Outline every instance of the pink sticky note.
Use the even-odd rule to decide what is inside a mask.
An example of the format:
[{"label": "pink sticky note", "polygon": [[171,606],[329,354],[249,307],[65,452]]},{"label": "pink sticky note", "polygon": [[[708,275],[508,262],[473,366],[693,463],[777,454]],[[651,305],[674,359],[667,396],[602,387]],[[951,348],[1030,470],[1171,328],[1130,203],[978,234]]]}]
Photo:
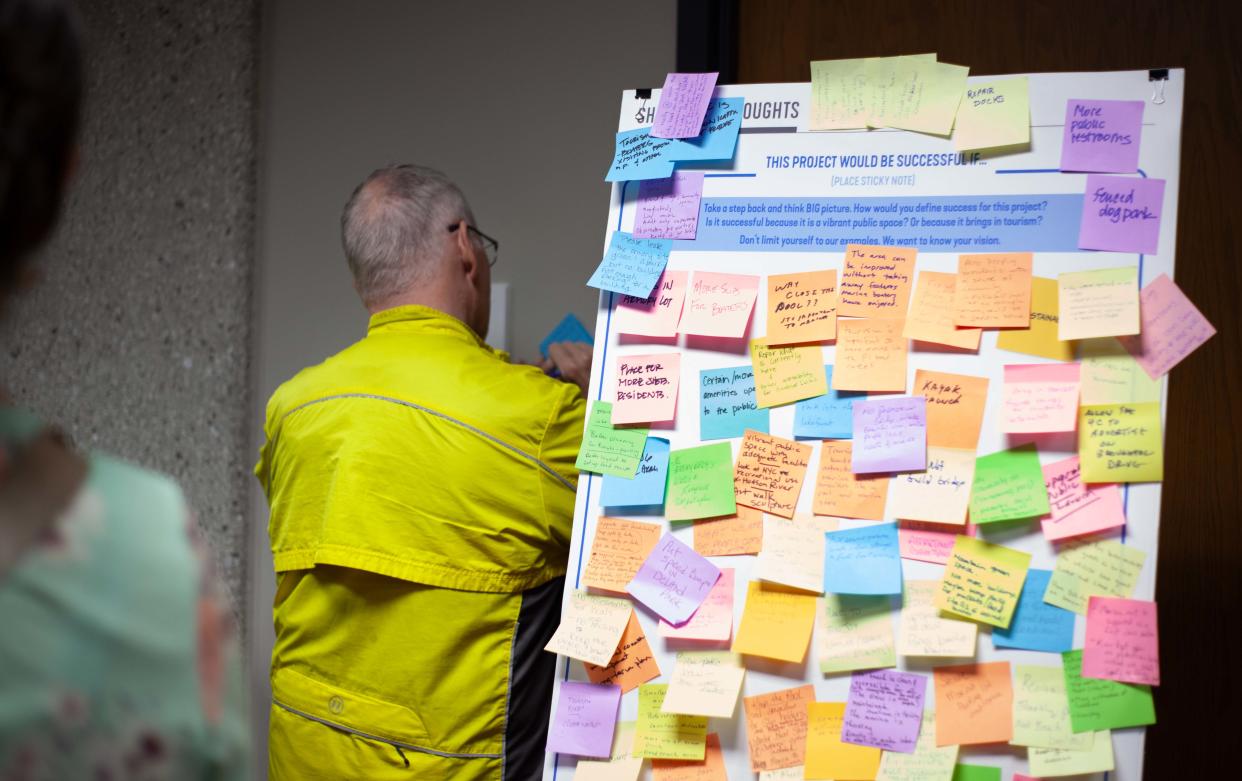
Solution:
[{"label": "pink sticky note", "polygon": [[616,360],[616,388],[611,420],[613,425],[667,421],[675,419],[680,373],[680,353],[654,354],[618,356]]},{"label": "pink sticky note", "polygon": [[1062,460],[1043,465],[1042,470],[1051,509],[1051,514],[1040,522],[1047,540],[1055,541],[1124,526],[1126,521],[1122,496],[1116,484],[1084,484],[1081,480],[1079,456],[1075,455]]},{"label": "pink sticky note", "polygon": [[1157,253],[1165,182],[1161,179],[1149,179],[1091,174],[1087,178],[1078,246],[1085,249],[1152,254]]},{"label": "pink sticky note", "polygon": [[961,526],[949,524],[901,520],[898,529],[900,557],[907,559],[930,562],[944,565],[949,561],[957,535],[975,536],[977,527],[973,524],[967,523],[964,532]]},{"label": "pink sticky note", "polygon": [[688,621],[678,626],[673,625],[664,620],[660,620],[660,634],[669,638],[723,642],[729,640],[732,635],[732,628],[734,593],[734,570],[730,568],[720,568],[721,575],[699,608]]},{"label": "pink sticky note", "polygon": [[1013,777],[1013,781],[1041,781],[1041,779],[1023,774],[1019,773],[1015,773]]},{"label": "pink sticky note", "polygon": [[720,576],[720,569],[695,551],[666,532],[627,586],[627,592],[667,622],[678,626],[685,623],[702,604]]},{"label": "pink sticky note", "polygon": [[718,78],[718,73],[668,73],[662,89],[650,135],[655,138],[692,138],[700,135],[706,111]]},{"label": "pink sticky note", "polygon": [[1088,600],[1085,643],[1082,655],[1082,677],[1104,679],[1128,683],[1160,685],[1158,652],[1157,613],[1155,602],[1150,601],[1093,596]]},{"label": "pink sticky note", "polygon": [[1141,290],[1140,297],[1141,332],[1137,335],[1117,337],[1119,341],[1153,380],[1162,376],[1216,333],[1215,329],[1173,281],[1166,274],[1161,274]]},{"label": "pink sticky note", "polygon": [[627,295],[622,295],[616,308],[615,326],[619,333],[651,337],[675,337],[686,294],[689,272],[666,269],[660,277],[651,295],[645,298]]},{"label": "pink sticky note", "polygon": [[743,338],[757,295],[760,280],[758,276],[696,271],[692,278],[686,303],[678,329],[682,334],[730,338]]},{"label": "pink sticky note", "polygon": [[1080,382],[1080,365],[1076,363],[1064,364],[1017,364],[1005,366],[1000,427],[1002,433],[1045,433],[1074,431],[1077,423]]},{"label": "pink sticky note", "polygon": [[697,229],[704,177],[704,172],[677,171],[668,179],[643,180],[640,184],[633,235],[640,238],[695,239]]},{"label": "pink sticky note", "polygon": [[612,684],[597,684],[574,681],[564,681],[561,686],[556,711],[548,730],[547,751],[572,755],[607,759],[610,755],[622,688]]},{"label": "pink sticky note", "polygon": [[1079,172],[1132,173],[1137,170],[1142,126],[1144,101],[1094,100],[1071,99],[1067,103],[1060,170]]}]

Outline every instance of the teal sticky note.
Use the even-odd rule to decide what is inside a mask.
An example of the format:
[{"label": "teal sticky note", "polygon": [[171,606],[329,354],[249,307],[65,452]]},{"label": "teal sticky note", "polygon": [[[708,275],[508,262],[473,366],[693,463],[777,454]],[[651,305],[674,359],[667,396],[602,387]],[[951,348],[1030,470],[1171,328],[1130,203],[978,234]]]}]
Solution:
[{"label": "teal sticky note", "polygon": [[1044,602],[1043,597],[1052,574],[1051,570],[1029,569],[1008,629],[994,627],[991,634],[994,648],[1012,648],[1045,652],[1060,653],[1072,649],[1075,624],[1075,613]]},{"label": "teal sticky note", "polygon": [[614,231],[607,252],[587,283],[588,286],[645,299],[651,294],[667,264],[672,241],[667,239],[651,239],[637,238],[623,231]]},{"label": "teal sticky note", "polygon": [[604,475],[599,504],[605,507],[659,506],[663,504],[664,499],[670,448],[670,440],[648,436],[635,476],[629,479],[608,475]]},{"label": "teal sticky note", "polygon": [[839,391],[831,390],[833,367],[826,364],[825,373],[829,390],[823,395],[796,402],[793,432],[795,438],[821,439],[850,439],[853,435],[853,401],[860,398],[866,398],[867,393],[859,391]]},{"label": "teal sticky note", "polygon": [[668,154],[674,143],[681,143],[673,139],[659,139],[650,136],[650,128],[641,128],[616,134],[614,158],[604,181],[613,182],[668,178],[673,174],[674,163]]},{"label": "teal sticky note", "polygon": [[753,368],[748,366],[706,370],[700,371],[700,439],[704,441],[744,436],[746,428],[769,434],[769,409],[756,407],[756,395]]},{"label": "teal sticky note", "polygon": [[551,344],[559,342],[581,342],[593,346],[593,338],[591,334],[573,313],[569,313],[552,330],[539,345],[540,354],[546,358],[548,348]]},{"label": "teal sticky note", "polygon": [[740,97],[727,98],[715,98],[709,102],[700,134],[693,138],[676,140],[672,147],[666,152],[667,159],[677,161],[697,161],[728,160],[733,157],[743,117],[744,99]]},{"label": "teal sticky note", "polygon": [[885,523],[826,533],[824,576],[824,592],[837,594],[890,595],[902,593],[902,572],[897,523]]}]

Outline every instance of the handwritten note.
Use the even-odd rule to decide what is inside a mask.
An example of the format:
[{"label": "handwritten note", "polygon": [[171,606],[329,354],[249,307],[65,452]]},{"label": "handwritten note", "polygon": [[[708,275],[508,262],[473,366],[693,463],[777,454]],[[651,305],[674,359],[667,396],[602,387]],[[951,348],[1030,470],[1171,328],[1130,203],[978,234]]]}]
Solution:
[{"label": "handwritten note", "polygon": [[1135,359],[1152,380],[1157,380],[1215,334],[1216,330],[1173,281],[1164,273],[1143,288],[1140,294],[1141,331],[1138,335],[1118,337],[1118,340]]},{"label": "handwritten note", "polygon": [[937,747],[935,739],[935,716],[933,711],[924,711],[915,751],[909,754],[897,752],[884,752],[876,779],[880,781],[944,781],[952,776],[959,750],[957,745]]},{"label": "handwritten note", "polygon": [[849,244],[846,248],[844,268],[839,289],[837,313],[842,316],[905,319],[917,252],[915,248]]},{"label": "handwritten note", "polygon": [[705,745],[705,757],[703,761],[683,760],[652,760],[652,781],[728,781],[727,772],[719,735],[715,733],[707,733]]},{"label": "handwritten note", "polygon": [[879,767],[881,750],[877,748],[861,746],[842,742],[841,737],[845,714],[846,702],[813,702],[808,704],[808,719],[805,756],[805,774],[807,778],[820,779],[874,779]]},{"label": "handwritten note", "polygon": [[669,521],[690,520],[730,515],[736,512],[733,484],[733,461],[731,445],[725,441],[708,445],[671,451],[669,465],[669,476],[665,502],[665,516]]},{"label": "handwritten note", "polygon": [[1008,253],[1001,254],[960,255],[954,297],[954,321],[956,325],[996,328],[1025,328],[1030,322],[1031,275],[1033,257],[1031,253]]},{"label": "handwritten note", "polygon": [[927,468],[927,449],[926,398],[920,396],[855,401],[853,407],[853,424],[852,471],[859,473],[921,471]]},{"label": "handwritten note", "polygon": [[1106,679],[1130,683],[1160,685],[1158,650],[1157,614],[1155,602],[1148,601],[1094,596],[1089,598],[1086,622],[1086,638],[1082,656],[1082,673],[1083,677]]},{"label": "handwritten note", "polygon": [[997,347],[1004,350],[1042,357],[1064,362],[1074,360],[1074,343],[1061,341],[1059,337],[1059,305],[1057,280],[1032,276],[1031,285],[1030,323],[1028,327],[1006,329],[998,332]]},{"label": "handwritten note", "polygon": [[1160,406],[1158,402],[1136,404],[1088,405],[1079,408],[1079,454],[1081,461],[1082,479],[1090,483],[1109,482],[1136,482],[1159,481],[1163,478],[1163,443],[1161,431]]},{"label": "handwritten note", "polygon": [[808,720],[808,705],[815,700],[814,687],[809,684],[743,698],[752,772],[770,771],[802,765],[804,761]]},{"label": "handwritten note", "polygon": [[913,298],[903,332],[904,338],[950,346],[965,350],[978,350],[982,331],[978,328],[958,328],[954,322],[954,304],[957,274],[922,270],[919,274]]},{"label": "handwritten note", "polygon": [[765,341],[771,345],[825,341],[836,339],[837,275],[836,270],[828,270],[768,276],[767,333]]},{"label": "handwritten note", "polygon": [[615,366],[616,390],[611,423],[615,425],[673,420],[676,414],[676,405],[680,374],[680,353],[671,353],[617,356]]},{"label": "handwritten note", "polygon": [[761,550],[763,539],[763,515],[760,511],[738,505],[735,514],[697,521],[693,526],[693,547],[703,556],[720,556],[754,554]]},{"label": "handwritten note", "polygon": [[633,478],[636,474],[646,443],[648,430],[644,428],[615,429],[612,425],[613,404],[596,400],[591,407],[581,447],[575,465],[578,470],[625,478]]},{"label": "handwritten note", "polygon": [[583,577],[585,585],[616,592],[625,592],[626,587],[651,552],[661,536],[661,525],[601,516],[597,523],[589,557]]},{"label": "handwritten note", "polygon": [[837,390],[905,392],[906,387],[907,344],[903,335],[903,321],[892,319],[857,319],[838,321],[838,337],[832,387]]},{"label": "handwritten note", "polygon": [[1093,739],[1092,733],[1075,734],[1072,730],[1069,716],[1064,674],[1061,668],[1026,665],[1014,665],[1014,727],[1011,741],[1012,745],[1045,748],[1081,750],[1089,749]]},{"label": "handwritten note", "polygon": [[1041,516],[1049,512],[1049,502],[1038,454],[1033,445],[1026,445],[977,458],[969,510],[971,522],[981,524],[1000,521]]},{"label": "handwritten note", "polygon": [[633,235],[637,238],[692,239],[696,238],[704,176],[703,172],[676,171],[669,179],[644,180],[640,184]]},{"label": "handwritten note", "polygon": [[640,239],[620,231],[615,231],[612,235],[608,251],[587,283],[591,287],[646,299],[651,295],[667,263],[672,241],[665,239]]},{"label": "handwritten note", "polygon": [[815,618],[816,597],[773,584],[751,581],[748,584],[747,596],[739,626],[732,648],[733,652],[799,663],[804,659],[809,642]]},{"label": "handwritten note", "polygon": [[938,746],[953,744],[966,745],[1006,742],[1012,738],[1012,712],[1013,694],[1008,661],[938,667],[933,670],[935,695],[936,741]]},{"label": "handwritten note", "polygon": [[753,368],[748,365],[717,369],[704,369],[700,371],[700,439],[705,441],[743,436],[748,428],[766,433],[769,429],[769,409],[757,407],[756,387]]},{"label": "handwritten note", "polygon": [[1082,650],[1063,652],[1062,660],[1072,728],[1075,733],[1142,726],[1157,723],[1150,686],[1123,683],[1109,680],[1083,677],[1082,672]]},{"label": "handwritten note", "polygon": [[[1043,777],[1050,778],[1071,775],[1077,776],[1111,771],[1116,767],[1110,731],[1105,730],[1082,733],[1091,739],[1089,747],[1083,750],[1035,747],[1028,749],[1028,758],[1030,769]],[[1015,776],[1015,781],[1023,780]]]},{"label": "handwritten note", "polygon": [[617,721],[610,758],[605,760],[580,759],[576,765],[574,777],[578,781],[637,781],[644,759],[632,756],[633,739],[636,726],[635,721]]},{"label": "handwritten note", "polygon": [[745,672],[738,657],[729,651],[683,651],[676,654],[676,665],[671,677],[668,691],[662,705],[662,710],[667,713],[707,716],[727,719],[732,718]]},{"label": "handwritten note", "polygon": [[689,272],[672,270],[666,268],[660,276],[651,294],[647,296],[622,295],[617,303],[614,326],[619,333],[641,336],[666,338],[676,336],[677,326],[680,319],[687,290]]},{"label": "handwritten note", "polygon": [[663,505],[670,450],[670,440],[648,436],[634,477],[628,479],[608,475],[604,475],[600,498],[600,506],[613,507],[656,506]]},{"label": "handwritten note", "polygon": [[1071,99],[1067,101],[1060,168],[1064,171],[1081,172],[1134,173],[1138,167],[1144,101],[1096,100]]},{"label": "handwritten note", "polygon": [[976,648],[977,624],[971,622],[942,617],[936,605],[936,595],[940,589],[940,582],[929,580],[906,580],[900,617],[898,652],[905,657],[974,657]]},{"label": "handwritten note", "polygon": [[953,129],[954,148],[958,151],[995,148],[1015,147],[1030,144],[1030,120],[1028,79],[1024,77],[989,82],[968,84],[958,110]]},{"label": "handwritten note", "polygon": [[882,58],[872,63],[872,112],[867,125],[874,127],[891,127],[944,136],[950,135],[965,89],[969,68],[917,57],[902,57]]},{"label": "handwritten note", "polygon": [[1124,505],[1120,490],[1113,484],[1084,484],[1081,479],[1079,456],[1074,456],[1042,466],[1043,473],[1051,510],[1050,515],[1041,521],[1044,536],[1052,542],[1119,527],[1125,525]]},{"label": "handwritten note", "polygon": [[987,398],[988,379],[984,377],[937,372],[920,369],[915,372],[913,395],[920,395],[927,398],[928,446],[975,450],[977,446]]},{"label": "handwritten note", "polygon": [[626,588],[629,594],[665,620],[675,625],[684,623],[697,610],[719,577],[720,571],[716,566],[666,531],[639,568]]},{"label": "handwritten note", "polygon": [[1124,404],[1160,401],[1162,382],[1150,378],[1115,338],[1087,339],[1077,344],[1082,370],[1081,405],[1088,405],[1120,403]]},{"label": "handwritten note", "polygon": [[[873,86],[883,89],[882,75],[890,70],[882,61],[889,58],[860,58],[835,60],[815,61],[811,62],[811,113],[807,127],[812,131],[866,128],[874,107]],[[911,55],[934,62],[936,58],[935,54]]]},{"label": "handwritten note", "polygon": [[620,641],[633,609],[627,600],[591,595],[583,591],[574,591],[566,601],[560,625],[546,646],[545,650],[602,666],[609,664]]},{"label": "handwritten note", "polygon": [[737,503],[787,518],[792,519],[812,452],[812,446],[751,430],[747,430],[742,440],[734,472],[734,484]]},{"label": "handwritten note", "polygon": [[715,73],[668,73],[660,96],[653,125],[651,130],[652,136],[659,138],[690,138],[698,135],[719,74]]},{"label": "handwritten note", "polygon": [[826,675],[847,671],[891,667],[896,665],[892,620],[892,598],[887,596],[828,594],[821,599],[817,617],[819,628],[817,634],[817,656],[820,672]]},{"label": "handwritten note", "polygon": [[1044,596],[1053,573],[1049,570],[1030,568],[1010,624],[1007,628],[995,627],[992,632],[993,646],[997,648],[1012,648],[1055,653],[1059,653],[1072,648],[1075,625],[1075,613],[1044,602]]},{"label": "handwritten note", "polygon": [[975,468],[976,455],[974,450],[955,449],[929,446],[927,450],[927,467],[923,471],[894,475],[888,501],[888,511],[892,516],[904,520],[912,520],[961,525],[965,524]]},{"label": "handwritten note", "polygon": [[758,276],[696,271],[692,276],[689,292],[678,330],[683,334],[729,338],[743,338],[746,334],[746,330],[754,305],[760,280]]},{"label": "handwritten note", "polygon": [[959,535],[956,540],[936,598],[936,607],[954,614],[1001,628],[1009,626],[1022,589],[1030,559],[1030,554],[1010,548]]},{"label": "handwritten note", "polygon": [[840,594],[900,594],[902,590],[902,575],[896,523],[886,523],[826,533],[824,592]]},{"label": "handwritten note", "polygon": [[621,692],[619,687],[606,684],[596,684],[573,681],[566,681],[561,684],[556,710],[548,730],[547,751],[587,757],[610,757]]},{"label": "handwritten note", "polygon": [[653,759],[704,760],[706,752],[707,717],[665,713],[662,708],[669,686],[665,684],[645,684],[639,688],[638,712],[633,751],[634,756]]},{"label": "handwritten note", "polygon": [[698,135],[692,138],[674,140],[666,155],[668,159],[676,161],[697,161],[728,160],[733,157],[743,118],[744,99],[740,97],[714,98],[710,100]]},{"label": "handwritten note", "polygon": [[1046,603],[1085,615],[1089,598],[1093,596],[1131,597],[1147,555],[1142,550],[1111,540],[1085,540],[1067,542],[1060,550],[1053,573],[1043,596]]},{"label": "handwritten note", "polygon": [[1155,254],[1159,251],[1159,238],[1165,183],[1162,179],[1138,179],[1127,177],[1090,174],[1087,179],[1078,244],[1081,249],[1087,249]]},{"label": "handwritten note", "polygon": [[676,142],[669,139],[660,139],[650,136],[650,128],[640,128],[633,130],[616,133],[614,157],[605,178],[607,182],[629,181],[667,178],[673,174],[675,164],[669,155]]},{"label": "handwritten note", "polygon": [[1058,297],[1060,310],[1058,335],[1061,340],[1082,339],[1139,333],[1140,327],[1137,266],[1062,273],[1058,278]]},{"label": "handwritten note", "polygon": [[593,683],[615,684],[625,693],[659,676],[660,669],[636,613],[631,609],[629,621],[611,658],[606,665],[597,665],[586,662],[582,664],[589,680]]},{"label": "handwritten note", "polygon": [[784,585],[819,594],[823,588],[824,536],[826,531],[837,529],[835,519],[799,515],[793,519],[765,518],[763,526],[763,547],[758,556],[756,576],[763,580]]},{"label": "handwritten note", "polygon": [[948,564],[958,534],[974,537],[978,528],[967,522],[964,533],[960,526],[939,523],[902,520],[899,524],[899,542],[902,558],[939,564]]},{"label": "handwritten note", "polygon": [[[829,390],[822,395],[795,402],[794,431],[795,438],[823,439],[850,439],[853,435],[853,400],[866,397],[864,393]],[[831,386],[832,366],[827,364],[824,368],[827,385]]]},{"label": "handwritten note", "polygon": [[735,581],[733,568],[721,568],[721,575],[699,608],[688,621],[676,627],[661,619],[660,632],[663,636],[671,638],[722,642],[730,640],[732,635],[733,603]]},{"label": "handwritten note", "polygon": [[751,340],[750,347],[755,376],[757,403],[760,408],[777,406],[820,395],[826,392],[827,388],[823,367],[822,350],[818,345],[772,347],[760,340]]},{"label": "handwritten note", "polygon": [[813,510],[816,514],[870,520],[882,520],[885,516],[885,505],[889,487],[889,477],[885,475],[860,475],[853,472],[852,442],[846,440],[823,440],[822,445],[813,505]]},{"label": "handwritten note", "polygon": [[840,740],[846,743],[868,746],[901,753],[914,753],[922,719],[927,678],[921,675],[890,670],[876,670],[852,675]]},{"label": "handwritten note", "polygon": [[1080,388],[1080,365],[1075,363],[1065,364],[1009,364],[1004,367],[1004,383],[1000,430],[1004,433],[1043,433],[1072,431],[1076,428]]}]

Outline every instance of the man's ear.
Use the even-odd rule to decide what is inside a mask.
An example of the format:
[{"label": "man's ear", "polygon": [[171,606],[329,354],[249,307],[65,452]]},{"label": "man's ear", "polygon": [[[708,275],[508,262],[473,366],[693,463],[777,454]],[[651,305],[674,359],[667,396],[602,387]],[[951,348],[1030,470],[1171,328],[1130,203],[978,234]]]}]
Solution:
[{"label": "man's ear", "polygon": [[475,250],[466,222],[463,220],[459,222],[457,230],[453,232],[459,257],[459,261],[462,265],[462,269],[468,277],[474,278],[478,271],[478,254]]}]

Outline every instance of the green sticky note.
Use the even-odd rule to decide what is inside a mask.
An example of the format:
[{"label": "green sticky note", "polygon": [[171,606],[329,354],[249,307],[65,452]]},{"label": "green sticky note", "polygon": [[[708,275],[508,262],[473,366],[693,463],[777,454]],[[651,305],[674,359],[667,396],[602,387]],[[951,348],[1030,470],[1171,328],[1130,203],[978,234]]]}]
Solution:
[{"label": "green sticky note", "polygon": [[665,513],[668,520],[679,521],[730,515],[736,512],[733,472],[732,448],[728,441],[674,451],[670,454],[668,484],[665,501]]},{"label": "green sticky note", "polygon": [[1150,686],[1129,684],[1103,679],[1084,678],[1081,674],[1082,650],[1063,652],[1063,664],[1072,730],[1076,733],[1148,725],[1156,723],[1153,699]]},{"label": "green sticky note", "polygon": [[892,623],[893,604],[890,596],[826,594],[821,601],[818,614],[820,622],[817,654],[821,672],[825,674],[892,667],[897,665]]},{"label": "green sticky note", "polygon": [[1029,95],[1027,78],[1023,76],[1005,80],[968,84],[957,113],[953,129],[954,146],[957,151],[1010,147],[1028,144],[1030,139]]},{"label": "green sticky note", "polygon": [[1001,769],[997,767],[974,765],[956,764],[952,777],[952,781],[1002,781]]},{"label": "green sticky note", "polygon": [[591,407],[583,440],[575,465],[578,470],[630,479],[636,475],[648,434],[649,428],[614,428],[611,423],[612,403],[597,401]]},{"label": "green sticky note", "polygon": [[991,454],[977,459],[969,507],[969,521],[978,524],[1040,516],[1050,513],[1047,491],[1038,455],[1033,444]]}]

